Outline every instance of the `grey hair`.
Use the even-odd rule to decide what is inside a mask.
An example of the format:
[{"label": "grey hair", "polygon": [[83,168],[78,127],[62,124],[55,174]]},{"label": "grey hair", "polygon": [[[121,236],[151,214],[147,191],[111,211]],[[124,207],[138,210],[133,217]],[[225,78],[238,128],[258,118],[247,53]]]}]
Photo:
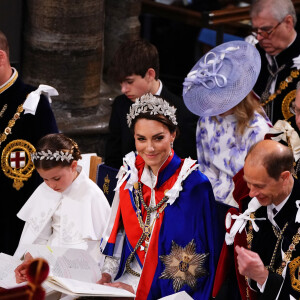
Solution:
[{"label": "grey hair", "polygon": [[261,12],[266,9],[268,10],[269,14],[273,16],[278,22],[281,22],[287,15],[291,15],[293,19],[294,27],[295,27],[297,20],[295,9],[293,4],[291,0],[253,0],[252,5],[250,11],[250,15],[251,19],[256,16]]}]

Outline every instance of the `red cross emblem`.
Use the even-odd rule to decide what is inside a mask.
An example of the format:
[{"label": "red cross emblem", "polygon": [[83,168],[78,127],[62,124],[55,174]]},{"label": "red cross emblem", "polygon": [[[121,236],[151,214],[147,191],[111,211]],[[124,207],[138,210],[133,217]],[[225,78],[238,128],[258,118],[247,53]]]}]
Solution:
[{"label": "red cross emblem", "polygon": [[25,151],[14,151],[16,152],[12,152],[10,156],[10,164],[12,168],[16,168],[17,169],[25,167],[26,157]]}]

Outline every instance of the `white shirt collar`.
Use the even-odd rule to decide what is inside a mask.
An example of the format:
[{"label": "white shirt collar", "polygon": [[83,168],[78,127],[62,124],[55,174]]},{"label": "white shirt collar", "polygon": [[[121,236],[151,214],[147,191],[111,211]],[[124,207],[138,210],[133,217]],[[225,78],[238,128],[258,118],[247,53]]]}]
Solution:
[{"label": "white shirt collar", "polygon": [[159,83],[159,88],[155,94],[155,95],[160,96],[162,89],[163,85],[161,81],[158,79]]},{"label": "white shirt collar", "polygon": [[274,220],[275,215],[273,213],[273,209],[275,208],[277,212],[278,213],[286,203],[289,198],[291,194],[291,193],[283,200],[285,201],[283,201],[279,204],[277,206],[273,204],[273,203],[267,206],[267,213],[269,221],[275,226],[277,226],[276,222]]}]

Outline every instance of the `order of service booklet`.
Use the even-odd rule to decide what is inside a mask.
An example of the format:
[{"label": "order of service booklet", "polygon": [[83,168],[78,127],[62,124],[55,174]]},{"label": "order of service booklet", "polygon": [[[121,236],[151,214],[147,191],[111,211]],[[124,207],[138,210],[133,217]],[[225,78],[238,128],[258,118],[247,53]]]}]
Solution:
[{"label": "order of service booklet", "polygon": [[[46,245],[40,245],[34,244],[32,245],[24,245],[24,254],[26,250],[35,258],[39,257],[43,258],[48,262],[50,269],[49,275],[43,286],[45,284],[54,290],[65,293],[70,295],[87,296],[123,297],[134,297],[135,295],[123,289],[96,284],[101,276],[100,268],[97,263],[86,250],[54,247],[52,248]],[[17,258],[1,253],[0,256],[0,270],[3,270],[3,277],[0,273],[0,286],[6,288],[13,287],[17,285],[15,282],[14,270],[22,261]]]}]

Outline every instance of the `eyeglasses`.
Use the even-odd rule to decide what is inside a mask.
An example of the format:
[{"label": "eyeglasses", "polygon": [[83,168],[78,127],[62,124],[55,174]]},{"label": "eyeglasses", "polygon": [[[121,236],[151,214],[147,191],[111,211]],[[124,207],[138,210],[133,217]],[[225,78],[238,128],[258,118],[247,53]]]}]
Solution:
[{"label": "eyeglasses", "polygon": [[280,22],[272,28],[270,29],[267,27],[263,28],[265,27],[259,28],[253,28],[252,31],[252,35],[255,37],[257,37],[259,33],[263,38],[268,38],[277,28],[283,21],[282,21]]}]

